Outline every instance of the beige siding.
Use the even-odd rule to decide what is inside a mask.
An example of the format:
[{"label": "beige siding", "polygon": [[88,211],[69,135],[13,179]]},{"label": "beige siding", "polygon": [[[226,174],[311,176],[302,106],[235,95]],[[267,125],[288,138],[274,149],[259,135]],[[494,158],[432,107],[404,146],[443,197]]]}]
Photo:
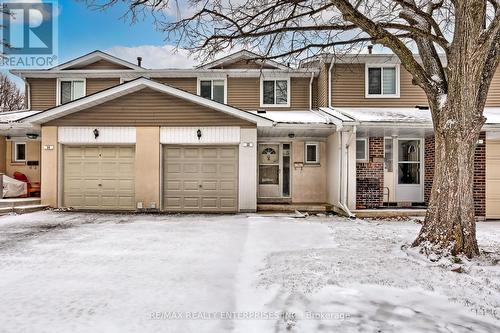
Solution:
[{"label": "beige siding", "polygon": [[5,172],[9,177],[13,177],[13,175],[16,171],[25,174],[31,182],[40,182],[40,154],[41,145],[40,141],[26,141],[26,147],[27,151],[26,160],[29,161],[39,161],[39,166],[27,166],[27,162],[13,162],[13,152],[12,150],[13,142],[7,140],[6,145],[6,160],[5,164],[6,164]]},{"label": "beige siding", "polygon": [[154,80],[161,83],[180,89],[195,94],[197,94],[197,78],[195,77],[193,78],[155,78]]},{"label": "beige siding", "polygon": [[331,64],[325,64],[321,63],[319,64],[320,68],[320,72],[317,79],[316,78],[317,84],[317,103],[318,107],[327,107],[328,105],[328,75],[329,65]]},{"label": "beige siding", "polygon": [[31,107],[32,110],[44,110],[56,106],[56,79],[49,79],[33,78],[29,78],[28,81],[30,87]]},{"label": "beige siding", "polygon": [[136,127],[136,134],[135,161],[135,203],[142,202],[144,209],[160,208],[160,148],[160,127]]},{"label": "beige siding", "polygon": [[495,74],[491,83],[486,104],[486,106],[491,107],[500,107],[500,69],[497,69],[497,70]]},{"label": "beige siding", "polygon": [[[254,111],[260,108],[260,78],[230,78],[228,80],[228,104],[241,109]],[[291,99],[290,108],[267,108],[272,111],[287,110],[309,110],[309,86],[310,78],[291,78]]]},{"label": "beige siding", "polygon": [[154,91],[150,89],[144,89],[142,90],[69,115],[52,121],[45,125],[68,126],[186,126],[232,126],[255,127],[255,124],[240,119],[215,110],[210,109],[166,94]]},{"label": "beige siding", "polygon": [[335,65],[333,69],[332,92],[332,106],[357,107],[367,106],[372,107],[413,107],[417,105],[428,105],[426,96],[421,88],[412,84],[412,79],[410,74],[401,66],[400,98],[365,98],[365,64],[343,64],[341,65]]},{"label": "beige siding", "polygon": [[119,70],[123,69],[130,70],[130,68],[122,65],[118,64],[105,60],[99,60],[97,61],[92,63],[84,66],[74,66],[66,69],[75,69],[96,70],[107,70],[114,69]]},{"label": "beige siding", "polygon": [[119,78],[88,78],[86,81],[86,95],[90,95],[117,85],[121,83]]},{"label": "beige siding", "polygon": [[269,65],[265,65],[263,66],[254,60],[247,60],[244,59],[228,64],[222,64],[218,66],[211,68],[218,69],[257,69],[266,68],[272,69],[276,68],[276,67]]},{"label": "beige siding", "polygon": [[58,150],[59,150],[57,138],[58,138],[58,131],[57,127],[49,127],[43,126],[41,132],[42,146],[52,146],[53,150],[43,149],[41,153],[41,200],[42,204],[52,207],[58,207]]}]

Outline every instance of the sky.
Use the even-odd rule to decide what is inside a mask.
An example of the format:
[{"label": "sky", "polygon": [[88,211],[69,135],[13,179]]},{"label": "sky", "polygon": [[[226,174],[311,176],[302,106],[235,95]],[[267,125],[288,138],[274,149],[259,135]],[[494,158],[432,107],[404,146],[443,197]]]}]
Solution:
[{"label": "sky", "polygon": [[[89,8],[82,1],[64,0],[58,0],[58,43],[59,47],[58,56],[59,64],[96,50],[101,50],[112,54],[135,63],[137,56],[143,57],[143,66],[147,68],[169,68],[173,67],[180,68],[192,67],[196,62],[188,56],[187,51],[174,52],[174,46],[166,40],[166,34],[155,29],[152,17],[145,17],[136,23],[131,24],[129,19],[122,18],[127,8],[121,3],[104,11]],[[22,81],[13,77],[19,85],[23,87]],[[4,73],[8,71],[1,69]]]}]

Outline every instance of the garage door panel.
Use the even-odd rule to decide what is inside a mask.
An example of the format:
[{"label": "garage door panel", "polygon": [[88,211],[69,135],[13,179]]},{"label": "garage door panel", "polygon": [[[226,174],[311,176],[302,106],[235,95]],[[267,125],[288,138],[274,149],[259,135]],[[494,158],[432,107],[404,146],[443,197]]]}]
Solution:
[{"label": "garage door panel", "polygon": [[135,208],[134,153],[134,147],[112,146],[65,146],[63,152],[63,206],[83,209],[124,209],[131,210]]},{"label": "garage door panel", "polygon": [[500,219],[500,140],[487,140],[486,145],[486,218],[495,219]]},{"label": "garage door panel", "polygon": [[164,168],[164,209],[168,211],[178,211],[195,212],[199,211],[212,212],[222,211],[229,212],[237,211],[238,159],[238,148],[234,146],[223,147],[219,146],[192,147],[188,146],[164,146],[163,162]]}]

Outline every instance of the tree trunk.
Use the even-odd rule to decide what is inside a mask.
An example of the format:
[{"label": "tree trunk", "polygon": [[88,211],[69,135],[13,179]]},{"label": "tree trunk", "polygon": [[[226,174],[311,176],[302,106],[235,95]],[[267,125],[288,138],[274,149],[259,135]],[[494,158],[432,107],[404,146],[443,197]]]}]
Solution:
[{"label": "tree trunk", "polygon": [[438,132],[435,135],[435,172],[429,205],[423,226],[418,237],[412,245],[425,247],[434,252],[445,254],[451,253],[452,255],[465,254],[468,258],[478,255],[479,251],[476,239],[473,190],[474,170],[474,156],[475,148],[479,135],[479,130],[475,136],[467,132],[468,139],[464,141],[464,137],[458,133],[444,135]]}]

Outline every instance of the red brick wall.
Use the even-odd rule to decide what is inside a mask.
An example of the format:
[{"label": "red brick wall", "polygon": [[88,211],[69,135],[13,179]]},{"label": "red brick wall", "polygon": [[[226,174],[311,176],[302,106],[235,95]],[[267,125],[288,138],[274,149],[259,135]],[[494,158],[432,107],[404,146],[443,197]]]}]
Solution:
[{"label": "red brick wall", "polygon": [[356,209],[381,207],[383,203],[384,165],[383,161],[384,157],[384,137],[371,137],[369,140],[369,158],[368,162],[356,162]]},{"label": "red brick wall", "polygon": [[435,161],[435,148],[434,144],[435,144],[434,136],[430,136],[425,138],[424,149],[424,200],[426,204],[428,204],[430,197],[432,186],[434,173]]},{"label": "red brick wall", "polygon": [[474,191],[475,213],[476,217],[486,217],[486,151],[486,132],[481,132],[479,139],[484,143],[476,145],[474,164]]},{"label": "red brick wall", "polygon": [[[486,137],[485,132],[481,132],[479,140],[483,140],[483,143],[477,145],[475,153],[474,166],[474,191],[475,213],[477,217],[485,217],[486,189],[485,183],[486,181]],[[434,136],[425,138],[424,167],[424,195],[425,203],[428,204],[432,187],[434,172],[435,155]]]}]

